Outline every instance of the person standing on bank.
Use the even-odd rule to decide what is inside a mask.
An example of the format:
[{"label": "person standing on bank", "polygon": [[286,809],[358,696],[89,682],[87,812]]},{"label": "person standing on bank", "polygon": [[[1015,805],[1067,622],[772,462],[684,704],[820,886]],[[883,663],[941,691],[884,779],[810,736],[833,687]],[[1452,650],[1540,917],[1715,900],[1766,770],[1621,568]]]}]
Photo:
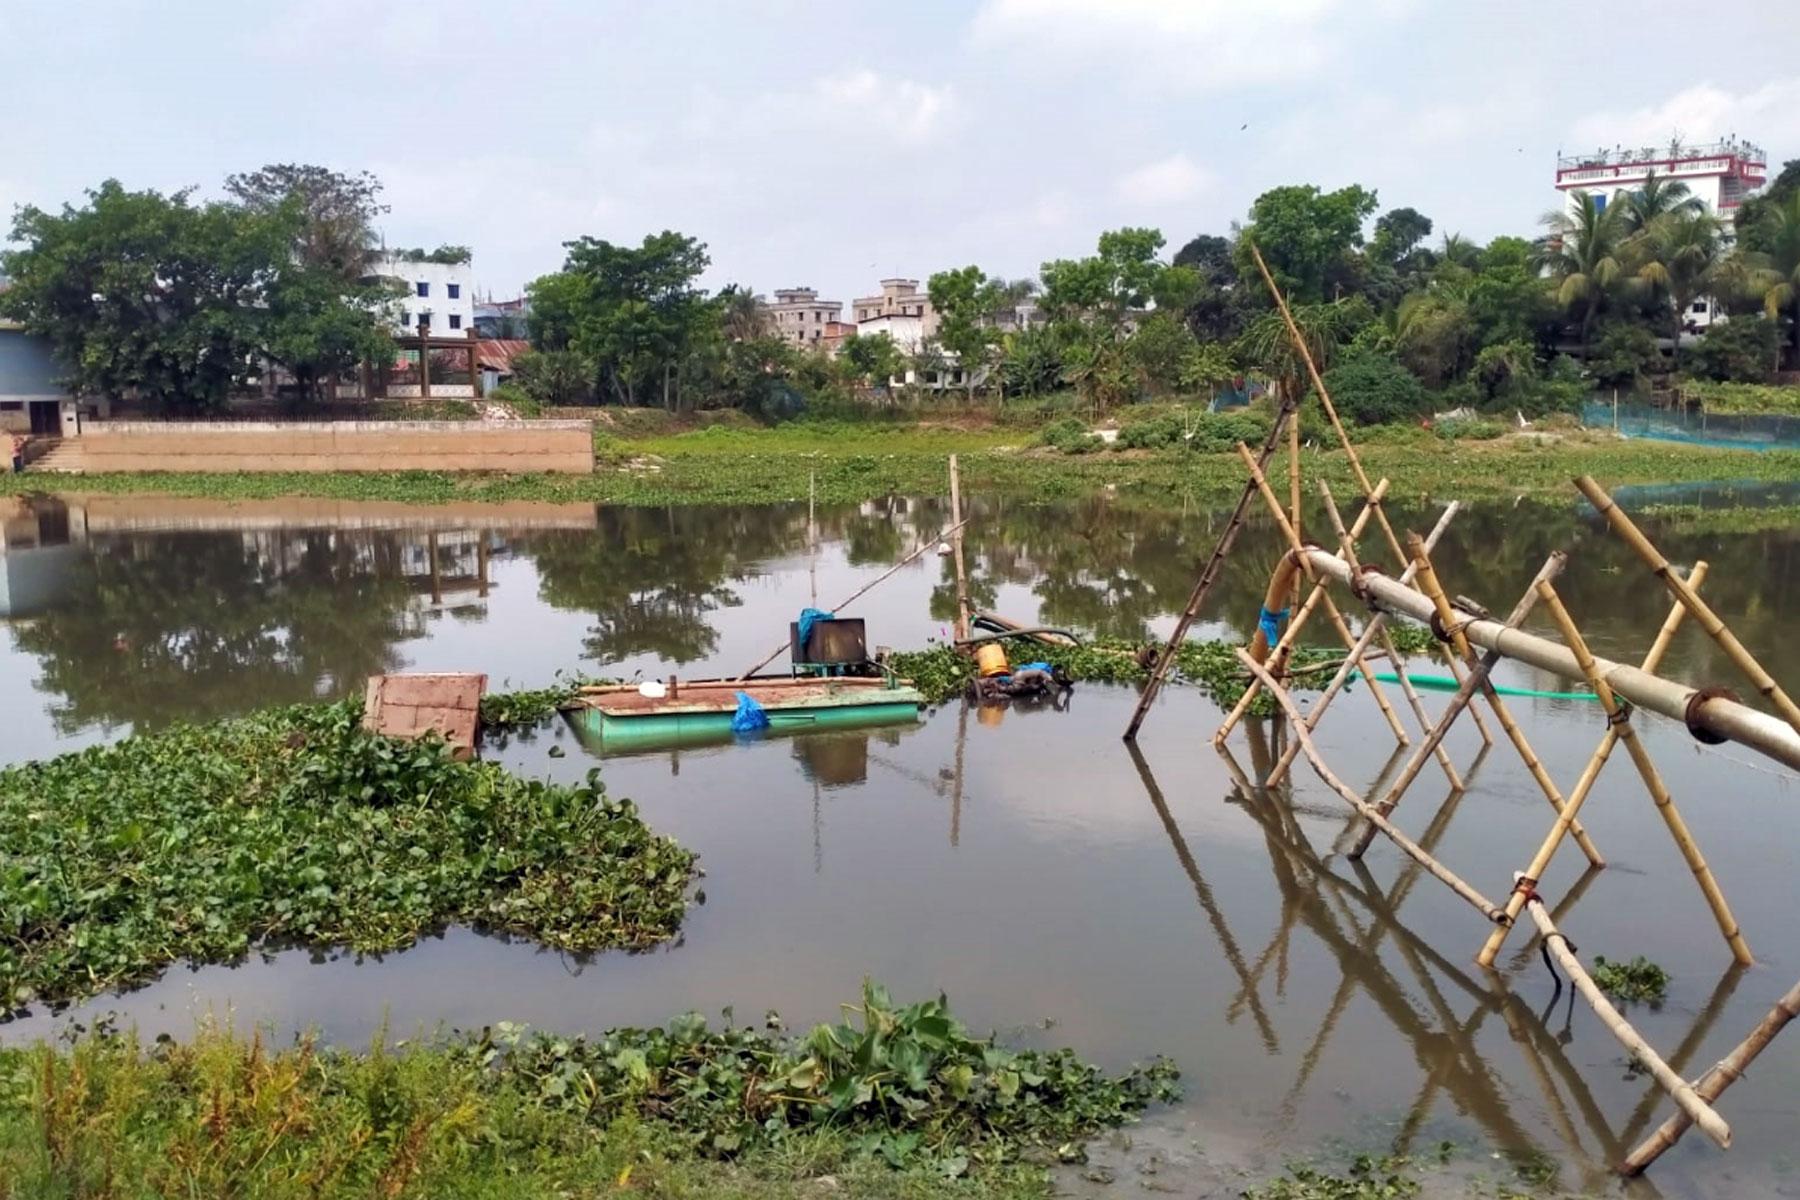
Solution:
[{"label": "person standing on bank", "polygon": [[27,438],[15,433],[9,433],[9,442],[11,468],[13,473],[21,473],[24,468],[23,454]]}]

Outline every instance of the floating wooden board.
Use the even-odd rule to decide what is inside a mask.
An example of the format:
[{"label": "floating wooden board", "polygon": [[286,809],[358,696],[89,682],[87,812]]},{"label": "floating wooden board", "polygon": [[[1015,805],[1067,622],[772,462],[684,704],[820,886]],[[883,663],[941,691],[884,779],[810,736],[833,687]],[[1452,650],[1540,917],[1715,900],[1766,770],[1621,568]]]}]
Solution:
[{"label": "floating wooden board", "polygon": [[457,759],[472,758],[479,718],[479,705],[487,680],[486,674],[434,673],[375,675],[367,681],[363,728],[387,736],[411,739],[427,732],[437,732],[450,744]]}]

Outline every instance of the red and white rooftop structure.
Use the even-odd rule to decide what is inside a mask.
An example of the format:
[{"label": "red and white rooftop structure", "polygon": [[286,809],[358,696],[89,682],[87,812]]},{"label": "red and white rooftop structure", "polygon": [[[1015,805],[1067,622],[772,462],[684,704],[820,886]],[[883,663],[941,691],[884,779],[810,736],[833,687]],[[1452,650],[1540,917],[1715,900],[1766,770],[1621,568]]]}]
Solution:
[{"label": "red and white rooftop structure", "polygon": [[1562,155],[1557,159],[1556,188],[1567,197],[1581,189],[1609,201],[1615,194],[1640,187],[1653,171],[1658,177],[1681,181],[1718,217],[1730,221],[1746,195],[1765,183],[1768,157],[1763,149],[1733,136],[1714,143],[1690,146],[1677,141],[1658,147],[1600,149],[1586,154]]}]

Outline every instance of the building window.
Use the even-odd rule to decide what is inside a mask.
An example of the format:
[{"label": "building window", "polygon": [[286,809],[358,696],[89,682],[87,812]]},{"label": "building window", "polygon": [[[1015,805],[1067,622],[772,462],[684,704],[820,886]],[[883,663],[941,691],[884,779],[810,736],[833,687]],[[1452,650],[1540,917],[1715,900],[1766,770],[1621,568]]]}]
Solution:
[{"label": "building window", "polygon": [[428,298],[430,293],[430,282],[420,281],[415,284],[417,297],[422,298]]},{"label": "building window", "polygon": [[462,328],[462,318],[460,314],[452,314],[448,316],[449,328],[453,330],[457,330]]},{"label": "building window", "polygon": [[430,314],[427,312],[422,312],[417,315],[416,322],[417,327],[422,330],[428,328],[430,323]]},{"label": "building window", "polygon": [[1702,314],[1708,312],[1708,303],[1705,299],[1694,302],[1691,311],[1698,314]]},{"label": "building window", "polygon": [[448,298],[454,300],[460,298],[460,284],[456,283],[447,283],[447,294]]}]

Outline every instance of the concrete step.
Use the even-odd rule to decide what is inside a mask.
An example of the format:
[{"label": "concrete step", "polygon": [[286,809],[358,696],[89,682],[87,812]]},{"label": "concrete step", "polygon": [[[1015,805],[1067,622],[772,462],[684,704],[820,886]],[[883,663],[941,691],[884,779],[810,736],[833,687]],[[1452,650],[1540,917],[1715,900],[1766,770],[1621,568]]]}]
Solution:
[{"label": "concrete step", "polygon": [[86,472],[85,450],[78,444],[63,442],[32,461],[26,467],[27,473],[53,473],[78,474]]}]

